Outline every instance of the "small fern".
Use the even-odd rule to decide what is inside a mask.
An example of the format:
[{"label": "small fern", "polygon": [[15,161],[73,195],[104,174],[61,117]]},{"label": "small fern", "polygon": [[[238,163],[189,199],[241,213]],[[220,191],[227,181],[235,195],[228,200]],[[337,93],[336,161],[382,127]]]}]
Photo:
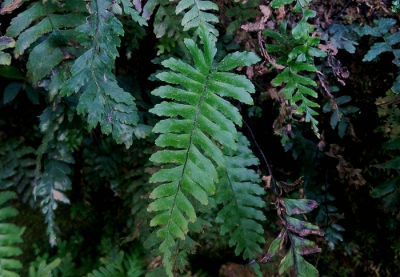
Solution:
[{"label": "small fern", "polygon": [[0,194],[0,262],[0,276],[9,277],[19,277],[19,274],[15,273],[15,270],[18,270],[22,268],[22,263],[14,258],[14,257],[22,254],[22,250],[18,247],[14,245],[17,243],[21,243],[22,241],[21,236],[24,230],[11,223],[3,222],[9,219],[18,215],[18,211],[13,208],[8,206],[8,201],[16,196],[15,192],[7,191],[1,191]]},{"label": "small fern", "polygon": [[283,94],[296,108],[296,112],[300,114],[305,114],[305,121],[310,122],[315,134],[319,137],[318,126],[317,128],[318,121],[313,117],[319,113],[313,109],[319,107],[319,104],[309,99],[308,96],[315,98],[318,96],[317,92],[310,87],[316,87],[318,84],[309,77],[304,75],[304,72],[315,72],[318,70],[314,65],[314,58],[326,56],[326,53],[316,48],[320,41],[318,37],[309,36],[313,29],[307,27],[308,32],[300,37],[293,36],[293,31],[288,37],[286,34],[287,26],[285,21],[281,21],[279,33],[269,29],[263,30],[263,35],[271,38],[277,42],[277,44],[268,44],[266,48],[268,52],[283,52],[283,55],[277,59],[277,64],[283,64],[287,66],[272,82],[275,87],[286,83],[283,90]]},{"label": "small fern", "polygon": [[140,252],[135,251],[130,253],[125,253],[122,251],[120,251],[116,259],[112,260],[106,259],[100,259],[104,265],[101,267],[88,274],[87,277],[138,277],[143,276],[144,272],[143,268],[145,264],[142,261],[139,256]]},{"label": "small fern", "polygon": [[48,264],[46,264],[46,261],[42,261],[39,265],[37,269],[37,270],[33,267],[31,266],[29,270],[29,277],[53,277],[52,271],[61,264],[61,260],[59,257],[52,262]]},{"label": "small fern", "polygon": [[12,139],[8,141],[4,141],[0,147],[0,187],[4,189],[14,186],[17,188],[18,193],[23,193],[23,198],[24,202],[29,200],[32,205],[32,194],[33,188],[31,184],[35,177],[35,167],[36,163],[34,158],[36,151],[32,147],[26,146],[20,141]]},{"label": "small fern", "polygon": [[220,178],[216,195],[216,202],[225,206],[219,211],[216,222],[221,224],[221,236],[231,233],[229,243],[230,246],[236,246],[234,254],[239,255],[243,252],[243,258],[251,260],[256,259],[256,253],[261,253],[262,251],[258,244],[266,242],[263,237],[264,232],[262,226],[258,221],[264,221],[265,217],[260,210],[265,204],[261,197],[265,192],[264,189],[257,184],[259,181],[259,175],[253,170],[248,169],[247,167],[257,165],[259,162],[248,147],[249,143],[243,134],[239,133],[239,138],[237,151],[230,151],[226,148],[227,155],[225,155],[226,167],[218,167],[218,174]]},{"label": "small fern", "polygon": [[225,165],[224,155],[218,145],[236,150],[236,141],[238,137],[234,123],[241,125],[241,117],[237,109],[222,97],[231,97],[248,104],[252,104],[252,100],[248,92],[254,92],[254,86],[244,77],[229,73],[217,72],[229,70],[241,65],[250,65],[260,60],[254,53],[235,53],[227,55],[219,64],[214,64],[214,57],[217,50],[212,36],[202,24],[199,29],[199,35],[204,45],[204,51],[200,50],[193,40],[186,38],[185,43],[193,57],[195,67],[174,58],[167,59],[161,64],[173,70],[158,74],[157,78],[172,84],[180,85],[184,88],[168,86],[162,86],[151,93],[155,95],[174,100],[174,102],[162,102],[149,111],[161,116],[172,117],[161,121],[154,127],[153,132],[162,133],[156,141],[156,146],[172,148],[157,152],[151,156],[150,160],[157,163],[169,165],[151,176],[150,182],[161,183],[152,193],[149,197],[156,200],[150,204],[148,210],[159,213],[150,221],[150,226],[161,226],[157,231],[157,236],[163,239],[159,248],[164,257],[163,261],[169,275],[172,276],[173,258],[173,249],[177,247],[178,241],[187,239],[186,234],[189,230],[189,222],[196,222],[196,211],[191,202],[195,199],[203,205],[207,205],[209,196],[215,193],[215,184],[218,180],[218,175],[213,161],[221,166]]}]

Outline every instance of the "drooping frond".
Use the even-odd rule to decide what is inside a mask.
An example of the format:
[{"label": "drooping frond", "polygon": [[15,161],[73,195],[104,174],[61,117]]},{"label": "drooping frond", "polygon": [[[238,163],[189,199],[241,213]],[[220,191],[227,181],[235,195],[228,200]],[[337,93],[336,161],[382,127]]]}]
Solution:
[{"label": "drooping frond", "polygon": [[205,206],[209,202],[208,196],[215,193],[215,184],[219,179],[215,164],[225,166],[225,160],[221,148],[225,147],[236,150],[236,141],[238,137],[234,123],[241,125],[241,117],[237,109],[222,97],[230,97],[248,104],[252,104],[252,99],[248,92],[254,92],[254,87],[248,79],[243,76],[220,71],[230,70],[238,66],[252,64],[260,60],[254,53],[235,53],[227,55],[219,64],[215,64],[214,58],[217,50],[212,36],[202,24],[199,29],[199,35],[204,45],[204,51],[200,50],[193,40],[186,38],[185,43],[194,60],[194,67],[180,60],[173,58],[163,61],[163,65],[173,70],[158,74],[156,78],[177,86],[162,86],[153,91],[154,95],[173,100],[156,105],[150,112],[170,118],[160,121],[152,131],[161,134],[156,141],[157,146],[167,148],[152,155],[150,160],[154,162],[167,165],[151,177],[150,182],[157,183],[163,183],[151,192],[150,198],[155,199],[147,209],[158,213],[151,222],[151,226],[160,226],[156,234],[162,241],[159,249],[164,255],[163,261],[170,276],[172,275],[172,257],[173,249],[179,240],[184,240],[189,228],[189,222],[196,222],[196,212],[192,203],[195,199]]},{"label": "drooping frond", "polygon": [[[120,36],[124,34],[121,22],[115,16],[109,9],[111,6],[111,1],[107,0],[93,0],[88,4],[90,15],[85,24],[78,27],[76,30],[80,35],[80,40],[82,44],[86,46],[88,50],[81,55],[74,63],[71,69],[72,76],[63,84],[60,94],[69,96],[74,93],[82,92],[77,109],[79,114],[88,115],[89,129],[96,127],[100,123],[101,129],[103,133],[108,134],[112,133],[113,138],[119,143],[124,143],[128,148],[132,143],[132,138],[135,127],[139,119],[133,96],[119,87],[112,71],[114,64],[115,58],[119,55],[117,49],[120,45]],[[130,1],[122,1],[125,10],[130,9],[129,5]],[[143,24],[146,22],[140,21],[138,22]]]},{"label": "drooping frond", "polygon": [[[72,171],[69,164],[74,163],[74,159],[71,154],[71,150],[67,148],[66,144],[60,139],[61,135],[58,131],[62,125],[64,120],[66,109],[64,105],[60,104],[54,107],[52,105],[46,108],[41,116],[40,128],[44,135],[42,143],[38,148],[38,152],[36,174],[36,182],[34,192],[35,197],[40,198],[40,206],[45,218],[47,225],[47,232],[49,236],[50,245],[56,245],[56,231],[55,216],[54,211],[57,207],[59,202],[70,203],[64,192],[71,189],[71,181],[69,177]],[[42,156],[47,155],[44,159],[44,169],[42,172]],[[65,132],[62,137],[65,137]]]},{"label": "drooping frond", "polygon": [[14,245],[17,243],[21,243],[22,241],[21,236],[24,230],[11,223],[3,222],[9,219],[18,215],[18,211],[11,207],[7,206],[7,202],[11,199],[15,197],[15,193],[10,191],[1,191],[0,194],[0,261],[0,276],[9,277],[17,277],[21,276],[14,271],[22,268],[22,263],[14,258],[22,253],[22,250],[18,247]]},{"label": "drooping frond", "polygon": [[258,164],[258,159],[254,156],[249,148],[249,142],[240,132],[237,151],[231,151],[225,155],[226,167],[219,167],[218,171],[220,178],[216,195],[216,200],[218,204],[224,204],[224,206],[219,212],[215,222],[221,223],[220,235],[225,235],[230,232],[229,246],[235,246],[235,254],[240,255],[243,251],[243,258],[252,260],[256,258],[256,253],[263,252],[258,244],[265,242],[263,235],[264,231],[261,225],[258,221],[264,221],[265,217],[259,208],[262,208],[265,204],[261,197],[265,193],[264,189],[257,184],[259,181],[259,175],[253,170],[246,168]]}]

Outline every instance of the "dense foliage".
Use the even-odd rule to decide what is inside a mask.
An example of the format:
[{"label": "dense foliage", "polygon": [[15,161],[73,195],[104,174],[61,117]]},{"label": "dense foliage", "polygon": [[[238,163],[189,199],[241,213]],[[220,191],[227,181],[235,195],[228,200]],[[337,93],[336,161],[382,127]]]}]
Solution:
[{"label": "dense foliage", "polygon": [[400,32],[399,1],[313,2],[309,0],[223,0],[219,1],[169,0],[6,0],[1,5],[0,70],[0,276],[100,276],[391,276],[399,276],[400,186],[400,108]]}]

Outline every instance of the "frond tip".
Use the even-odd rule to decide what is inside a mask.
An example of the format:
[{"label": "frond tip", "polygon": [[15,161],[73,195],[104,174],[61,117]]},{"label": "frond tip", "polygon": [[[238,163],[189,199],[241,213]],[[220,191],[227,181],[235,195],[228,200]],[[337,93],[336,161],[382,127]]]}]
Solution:
[{"label": "frond tip", "polygon": [[196,221],[196,212],[192,203],[195,199],[204,205],[208,205],[209,195],[215,194],[215,184],[219,179],[215,164],[224,167],[226,164],[222,148],[237,149],[236,142],[238,135],[234,123],[241,126],[241,117],[238,110],[223,97],[229,97],[248,104],[254,103],[249,93],[254,92],[254,86],[246,77],[230,73],[222,72],[218,70],[228,70],[238,66],[251,64],[259,61],[258,57],[253,53],[227,55],[218,65],[214,60],[217,51],[213,37],[202,24],[199,28],[199,35],[204,46],[202,51],[192,39],[186,39],[185,43],[193,58],[194,66],[172,57],[161,64],[173,70],[158,74],[156,78],[177,86],[162,86],[153,91],[152,94],[171,100],[169,103],[165,101],[155,106],[150,112],[170,118],[161,121],[155,125],[153,132],[161,134],[156,141],[157,146],[167,148],[152,155],[150,160],[157,163],[169,164],[151,177],[150,182],[161,183],[149,196],[154,200],[147,210],[158,212],[151,222],[151,226],[161,226],[157,232],[157,236],[162,239],[160,250],[164,256],[164,262],[168,273],[172,276],[172,248],[176,247],[177,242],[184,239],[189,230],[188,223]]}]

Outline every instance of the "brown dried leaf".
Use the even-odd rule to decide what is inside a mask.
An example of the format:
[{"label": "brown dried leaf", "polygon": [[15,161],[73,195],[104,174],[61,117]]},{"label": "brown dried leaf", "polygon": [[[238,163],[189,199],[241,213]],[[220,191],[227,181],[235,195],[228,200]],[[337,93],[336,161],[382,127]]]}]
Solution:
[{"label": "brown dried leaf", "polygon": [[11,13],[14,10],[18,8],[22,1],[23,0],[14,0],[7,4],[2,3],[4,4],[3,5],[0,11],[0,14],[3,15],[7,13]]},{"label": "brown dried leaf", "polygon": [[295,189],[303,182],[302,178],[304,177],[302,176],[293,183],[291,184],[287,184],[289,183],[283,182],[284,181],[279,182],[279,186],[283,189],[284,189],[285,192],[287,192],[291,191]]},{"label": "brown dried leaf", "polygon": [[271,180],[272,176],[270,175],[268,176],[263,176],[262,179],[265,183],[266,184],[265,188],[269,189],[271,185]]}]

